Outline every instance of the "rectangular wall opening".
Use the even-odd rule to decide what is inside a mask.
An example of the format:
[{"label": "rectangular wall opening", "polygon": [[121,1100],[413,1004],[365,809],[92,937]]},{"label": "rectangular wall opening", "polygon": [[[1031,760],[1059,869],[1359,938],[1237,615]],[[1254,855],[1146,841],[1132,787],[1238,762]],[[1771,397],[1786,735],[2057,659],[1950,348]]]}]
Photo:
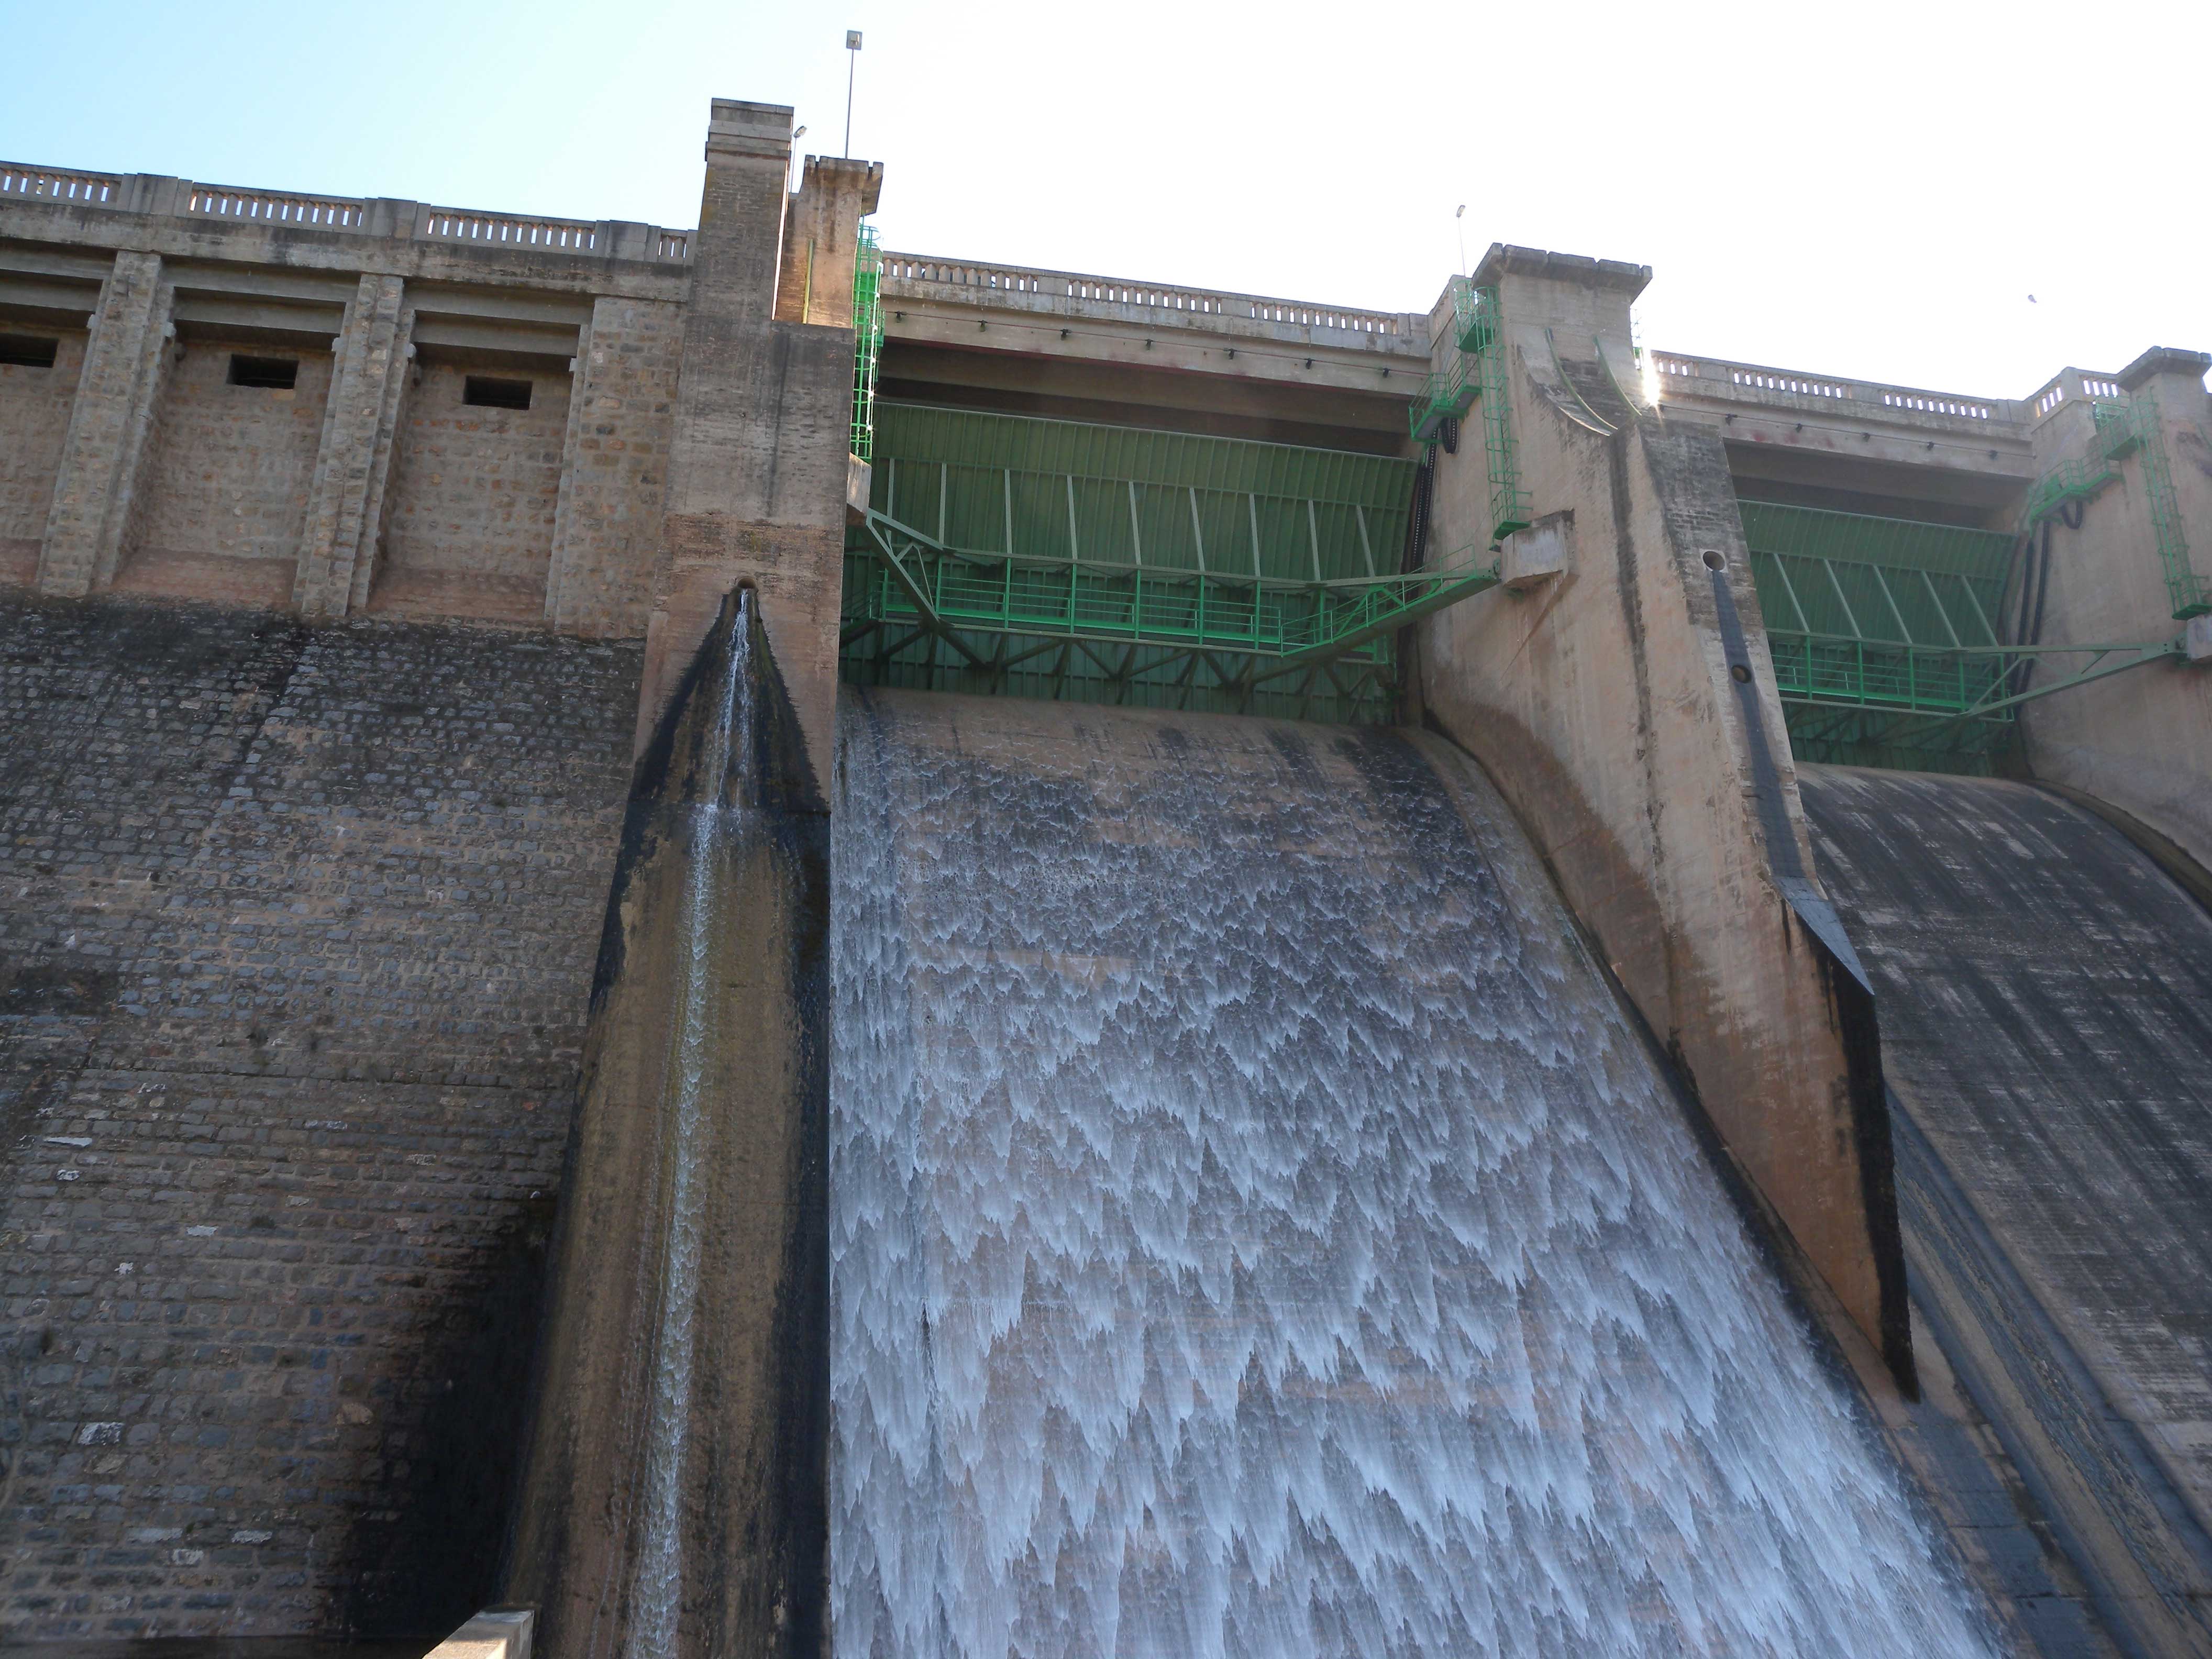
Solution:
[{"label": "rectangular wall opening", "polygon": [[58,338],[34,337],[0,332],[0,365],[51,369],[56,362],[59,344]]},{"label": "rectangular wall opening", "polygon": [[267,389],[291,390],[295,388],[299,367],[298,359],[260,357],[234,354],[230,358],[228,381],[231,386]]},{"label": "rectangular wall opening", "polygon": [[533,626],[543,624],[570,401],[570,384],[558,373],[503,362],[457,362],[432,348],[417,359],[395,441],[383,532],[366,608],[372,612],[474,619]]},{"label": "rectangular wall opening", "polygon": [[465,378],[464,401],[465,405],[520,410],[530,410],[532,403],[532,382],[528,380],[470,375]]},{"label": "rectangular wall opening", "polygon": [[[112,580],[114,590],[255,608],[283,608],[290,603],[333,362],[327,354],[262,357],[252,340],[212,341],[186,334],[176,341],[125,532],[125,556]],[[268,388],[270,396],[240,397],[240,387]]]}]

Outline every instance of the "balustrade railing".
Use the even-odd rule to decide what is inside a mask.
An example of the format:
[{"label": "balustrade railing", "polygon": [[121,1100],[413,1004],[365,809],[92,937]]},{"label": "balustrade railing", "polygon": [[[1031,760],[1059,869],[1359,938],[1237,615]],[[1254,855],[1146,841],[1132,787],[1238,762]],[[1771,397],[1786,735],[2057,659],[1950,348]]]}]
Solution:
[{"label": "balustrade railing", "polygon": [[417,235],[427,238],[538,250],[592,252],[598,247],[598,228],[593,224],[549,219],[526,218],[446,209],[427,209],[417,219]]},{"label": "balustrade railing", "polygon": [[1654,352],[1652,360],[1658,374],[1662,400],[1668,395],[1764,402],[1772,394],[1855,404],[1916,416],[1936,416],[1966,422],[2017,424],[2020,407],[2008,400],[1971,398],[1923,389],[1865,382],[1666,352]]},{"label": "balustrade railing", "polygon": [[364,217],[363,203],[356,200],[242,190],[194,184],[187,192],[187,212],[234,221],[348,229],[360,229]]},{"label": "balustrade railing", "polygon": [[114,176],[0,163],[0,196],[106,205],[112,204],[120,189],[121,179]]},{"label": "balustrade railing", "polygon": [[1395,313],[1334,307],[1240,293],[1134,283],[1109,277],[1047,270],[893,253],[884,255],[884,292],[908,295],[933,288],[954,288],[1038,298],[1067,304],[1139,307],[1199,325],[1220,319],[1330,329],[1380,337],[1395,347],[1425,349],[1425,341],[1413,340],[1407,318]]},{"label": "balustrade railing", "polygon": [[154,175],[117,175],[0,162],[0,201],[82,204],[123,212],[175,214],[222,222],[401,236],[509,250],[585,254],[599,253],[680,264],[691,260],[693,231],[649,226],[603,224],[559,219],[221,185]]}]

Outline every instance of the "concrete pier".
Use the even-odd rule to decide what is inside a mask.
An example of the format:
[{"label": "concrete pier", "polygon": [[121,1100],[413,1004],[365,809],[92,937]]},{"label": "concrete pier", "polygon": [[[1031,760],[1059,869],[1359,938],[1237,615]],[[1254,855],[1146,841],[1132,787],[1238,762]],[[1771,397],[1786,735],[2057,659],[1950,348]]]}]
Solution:
[{"label": "concrete pier", "polygon": [[749,592],[731,596],[640,768],[598,967],[582,1099],[570,1151],[529,1457],[507,1574],[507,1599],[541,1610],[537,1650],[556,1659],[617,1651],[817,1656],[825,1637],[827,1387],[828,812],[806,762],[804,738]]}]

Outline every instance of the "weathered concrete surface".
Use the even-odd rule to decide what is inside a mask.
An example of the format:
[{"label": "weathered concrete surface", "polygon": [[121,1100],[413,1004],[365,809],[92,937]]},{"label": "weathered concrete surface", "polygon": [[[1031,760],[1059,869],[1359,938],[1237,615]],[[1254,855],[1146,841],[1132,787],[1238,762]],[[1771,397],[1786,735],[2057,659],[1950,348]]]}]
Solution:
[{"label": "weathered concrete surface", "polygon": [[819,1656],[827,1641],[829,816],[758,618],[733,595],[641,766],[601,948],[582,1106],[571,1146],[529,1464],[506,1581],[509,1599],[540,1607],[539,1649],[556,1659],[619,1652]]},{"label": "weathered concrete surface", "polygon": [[[684,332],[665,525],[666,545],[647,631],[647,666],[638,722],[641,751],[730,591],[741,580],[757,587],[769,640],[793,698],[815,775],[827,781],[834,757],[834,721],[854,338],[849,301],[834,319],[809,323],[779,319],[777,285],[792,124],[788,107],[715,100],[708,143],[706,179]],[[816,227],[857,225],[856,204],[877,187],[874,172],[855,165],[816,173],[817,193]],[[817,247],[817,260],[851,267],[852,252]]]},{"label": "weathered concrete surface", "polygon": [[532,1659],[536,1615],[533,1609],[489,1608],[472,1617],[431,1650],[428,1659]]},{"label": "weathered concrete surface", "polygon": [[2212,918],[2117,831],[2075,805],[2021,784],[1808,767],[1801,785],[1831,886],[1882,996],[1886,1073],[1898,1098],[1900,1197],[1916,1298],[2088,1577],[2106,1617],[2151,1653],[2212,1652]]},{"label": "weathered concrete surface", "polygon": [[[1871,1001],[1784,897],[1779,877],[1809,862],[1781,717],[1724,455],[1709,429],[1663,421],[1626,401],[1617,375],[1628,357],[1628,301],[1649,275],[1640,268],[1493,248],[1476,280],[1501,286],[1512,356],[1512,414],[1532,518],[1571,510],[1577,554],[1571,568],[1528,595],[1499,589],[1439,613],[1419,630],[1421,693],[1430,716],[1486,764],[1556,872],[1571,905],[1602,942],[1617,975],[1689,1079],[1729,1149],[1909,1389],[1910,1340]],[[1455,456],[1438,452],[1433,556],[1490,541],[1485,455],[1470,427]],[[1715,556],[1746,644],[1740,700],[1707,553]]]},{"label": "weathered concrete surface", "polygon": [[488,1599],[520,1449],[520,1406],[564,1142],[579,1078],[593,957],[620,834],[640,651],[498,631],[360,622],[312,629],[270,613],[105,599],[43,601],[0,593],[0,1642],[391,1632],[434,1638]]},{"label": "weathered concrete surface", "polygon": [[54,483],[38,571],[40,590],[55,598],[80,596],[111,580],[128,540],[138,474],[169,364],[173,289],[154,253],[120,252],[102,289]]},{"label": "weathered concrete surface", "polygon": [[859,222],[878,208],[883,174],[883,163],[811,155],[805,159],[800,185],[786,213],[775,311],[778,321],[840,324],[853,321]]},{"label": "weathered concrete surface", "polygon": [[[2176,660],[2161,662],[2023,705],[2020,721],[2032,773],[2112,802],[2179,843],[2201,864],[2212,866],[2212,665]],[[2048,644],[2163,640],[2183,631],[2172,617],[2150,514],[2140,450],[2118,461],[2121,478],[2082,507],[2078,528],[2055,519],[2035,538],[2039,566],[2048,545],[2048,582],[2040,640]],[[2174,495],[2197,573],[2212,580],[2212,403],[2203,378],[2212,360],[2203,354],[2153,350],[2121,374],[2119,386],[2131,395],[2156,395]],[[2087,406],[2075,401],[2061,405],[2038,430],[2038,459],[2047,465],[2082,451],[2090,441]],[[2062,672],[2082,660],[2059,658],[2045,672]]]}]

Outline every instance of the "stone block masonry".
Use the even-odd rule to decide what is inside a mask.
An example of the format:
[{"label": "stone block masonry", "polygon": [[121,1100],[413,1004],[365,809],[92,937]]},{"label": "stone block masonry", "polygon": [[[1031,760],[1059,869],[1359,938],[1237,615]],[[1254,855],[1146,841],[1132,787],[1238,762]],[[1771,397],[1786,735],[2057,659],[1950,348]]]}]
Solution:
[{"label": "stone block masonry", "polygon": [[496,1557],[549,1222],[574,1098],[592,969],[627,789],[640,647],[374,619],[311,629],[280,615],[97,599],[65,605],[20,594],[0,599],[0,690],[10,741],[0,769],[0,1120],[7,1154],[0,1234],[0,1640],[398,1631],[435,1636],[483,1604]]},{"label": "stone block masonry", "polygon": [[35,579],[40,548],[51,502],[52,487],[67,431],[88,338],[85,331],[0,325],[0,331],[33,340],[54,339],[55,360],[50,367],[0,363],[0,581],[28,586]]},{"label": "stone block masonry", "polygon": [[[141,507],[115,573],[115,589],[279,607],[289,601],[331,377],[331,361],[328,352],[281,351],[250,341],[197,340],[175,345],[151,441]],[[296,362],[295,384],[284,388],[233,384],[233,360],[240,356]]]},{"label": "stone block masonry", "polygon": [[[570,398],[568,378],[440,362],[421,363],[405,398],[380,556],[368,596],[368,610],[537,623],[544,617]],[[507,408],[469,404],[471,380],[528,388],[526,407]]]}]

